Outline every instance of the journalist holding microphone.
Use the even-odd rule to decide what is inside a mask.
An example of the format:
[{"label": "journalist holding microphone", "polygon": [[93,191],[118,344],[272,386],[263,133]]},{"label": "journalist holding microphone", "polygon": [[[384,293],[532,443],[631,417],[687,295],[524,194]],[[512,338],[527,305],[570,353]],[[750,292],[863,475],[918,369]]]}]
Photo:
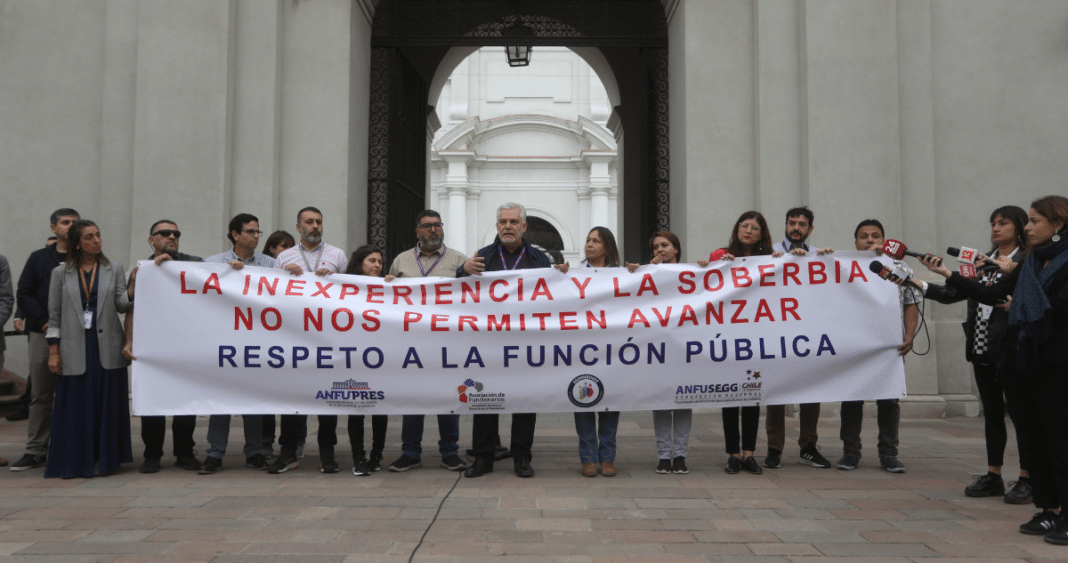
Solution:
[{"label": "journalist holding microphone", "polygon": [[[1030,453],[1025,447],[1025,437],[1021,435],[1019,404],[1020,384],[1010,378],[1013,372],[1004,368],[1002,350],[1009,324],[1009,315],[1006,308],[982,304],[952,287],[928,284],[925,293],[926,298],[945,304],[952,304],[967,298],[967,317],[963,325],[965,336],[965,359],[972,363],[976,385],[983,408],[988,472],[964,489],[968,497],[1004,496],[1005,502],[1012,504],[1029,504],[1033,501],[1029,473]],[[1026,255],[1025,226],[1028,220],[1027,212],[1016,206],[1003,206],[993,211],[990,217],[991,242],[995,245],[989,256],[995,263],[979,276],[978,282],[986,286],[994,285],[1007,273],[1013,271]],[[1008,494],[1001,475],[1005,448],[1007,443],[1006,407],[1015,424],[1020,462],[1020,477]]]},{"label": "journalist holding microphone", "polygon": [[1021,533],[1044,536],[1046,542],[1068,546],[1068,526],[1060,514],[1060,508],[1068,503],[1068,411],[1063,405],[1068,393],[1068,248],[1068,198],[1052,195],[1032,201],[1025,232],[1030,251],[1022,263],[990,287],[951,272],[936,258],[928,257],[921,261],[931,270],[947,278],[949,287],[983,304],[993,306],[1005,299],[1009,304],[1008,325],[1005,337],[1006,370],[1016,370],[1010,377],[1017,389],[1019,397],[1018,437],[1025,442],[1023,448],[1030,453],[1030,470],[1035,506],[1041,510],[1028,522],[1019,527]]}]

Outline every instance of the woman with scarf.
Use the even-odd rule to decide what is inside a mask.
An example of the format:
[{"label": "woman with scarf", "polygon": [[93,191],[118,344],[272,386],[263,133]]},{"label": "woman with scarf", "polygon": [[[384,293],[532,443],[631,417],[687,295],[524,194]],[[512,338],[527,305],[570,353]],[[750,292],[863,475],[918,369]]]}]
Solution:
[{"label": "woman with scarf", "polygon": [[990,287],[951,272],[931,257],[922,261],[930,270],[946,277],[948,286],[981,303],[993,306],[1003,302],[1009,306],[1006,344],[1008,385],[1014,385],[1019,395],[1018,435],[1025,440],[1024,448],[1031,453],[1030,467],[1034,504],[1041,510],[1019,528],[1021,533],[1044,536],[1048,543],[1068,546],[1068,526],[1060,515],[1060,509],[1068,504],[1068,411],[1063,405],[1068,393],[1068,249],[1068,198],[1051,195],[1032,201],[1025,230],[1031,250],[1022,263]]}]

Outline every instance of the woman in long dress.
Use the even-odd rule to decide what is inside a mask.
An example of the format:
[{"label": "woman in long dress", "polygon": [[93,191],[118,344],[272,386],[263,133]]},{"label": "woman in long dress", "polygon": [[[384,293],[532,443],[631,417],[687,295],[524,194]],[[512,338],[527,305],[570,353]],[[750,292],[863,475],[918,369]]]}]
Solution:
[{"label": "woman in long dress", "polygon": [[129,361],[123,354],[125,335],[118,314],[130,310],[130,301],[122,265],[109,262],[103,253],[99,228],[92,221],[78,220],[69,229],[70,250],[66,263],[53,269],[49,297],[49,321],[46,335],[50,346],[49,370],[59,376],[55,393],[51,437],[45,477],[71,478],[110,474],[118,470],[120,463],[133,461],[131,441],[127,368]]}]

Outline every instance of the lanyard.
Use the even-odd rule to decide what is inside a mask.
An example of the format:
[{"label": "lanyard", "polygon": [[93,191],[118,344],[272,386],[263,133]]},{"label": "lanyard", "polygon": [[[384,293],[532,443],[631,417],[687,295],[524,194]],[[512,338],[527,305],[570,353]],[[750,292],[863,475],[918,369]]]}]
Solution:
[{"label": "lanyard", "polygon": [[443,258],[447,252],[447,247],[442,244],[442,251],[438,258],[429,269],[424,271],[420,258],[418,248],[413,249],[413,250],[417,264],[423,277],[427,277],[436,267]]},{"label": "lanyard", "polygon": [[498,250],[500,259],[505,270],[513,270],[517,269],[525,256],[526,249],[525,244],[515,263],[512,267],[508,267],[502,249],[502,245],[498,245]]},{"label": "lanyard", "polygon": [[98,263],[93,266],[90,280],[87,284],[84,270],[80,267],[78,268],[80,277],[80,281],[83,289],[86,301],[85,310],[88,310],[89,306],[91,288],[95,284],[98,268]]},{"label": "lanyard", "polygon": [[[298,249],[305,264],[308,272],[314,272],[318,269],[308,263],[303,244],[298,245]],[[325,249],[325,243],[320,242],[319,250],[314,262],[315,265],[318,265]]]}]

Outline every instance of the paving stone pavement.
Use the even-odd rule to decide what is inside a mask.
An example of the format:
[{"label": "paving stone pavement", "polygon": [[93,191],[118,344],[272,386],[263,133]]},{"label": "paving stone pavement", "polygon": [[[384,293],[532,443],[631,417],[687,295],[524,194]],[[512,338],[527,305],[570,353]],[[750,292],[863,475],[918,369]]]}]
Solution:
[{"label": "paving stone pavement", "polygon": [[[417,547],[414,562],[513,561],[518,563],[743,562],[801,562],[816,561],[898,563],[945,559],[970,562],[1068,561],[1068,547],[1049,546],[1041,538],[1018,534],[1017,526],[1031,517],[1034,507],[1006,505],[1000,498],[967,499],[962,489],[986,469],[982,419],[903,420],[900,457],[908,472],[894,475],[881,470],[875,457],[875,420],[865,420],[865,456],[858,470],[816,469],[796,464],[797,419],[787,419],[788,444],[782,467],[759,475],[726,475],[719,410],[695,411],[687,475],[658,475],[650,413],[622,413],[619,431],[618,477],[581,477],[572,415],[538,415],[533,479],[516,478],[509,461],[498,463],[494,473],[472,480],[439,467],[437,454],[424,456],[424,467],[404,473],[383,472],[359,479],[351,475],[350,449],[338,446],[341,474],[321,475],[314,441],[316,418],[311,416],[308,454],[298,470],[272,476],[243,466],[240,417],[234,417],[228,454],[220,473],[204,476],[175,468],[166,456],[161,473],[139,475],[140,419],[132,419],[136,461],[112,476],[75,480],[42,479],[43,469],[15,473],[0,468],[0,563],[7,562],[406,562]],[[26,423],[0,420],[0,454],[12,461],[22,454]],[[833,462],[841,455],[837,419],[824,419],[820,425],[822,452]],[[390,417],[386,463],[399,456],[400,417]],[[1018,455],[1010,442],[1005,470],[1007,481],[1018,475]],[[204,453],[207,418],[198,419],[197,448]],[[434,418],[428,417],[424,449],[434,450]],[[461,448],[470,443],[470,419],[462,420]],[[762,425],[758,455],[761,460],[765,449]]]}]

